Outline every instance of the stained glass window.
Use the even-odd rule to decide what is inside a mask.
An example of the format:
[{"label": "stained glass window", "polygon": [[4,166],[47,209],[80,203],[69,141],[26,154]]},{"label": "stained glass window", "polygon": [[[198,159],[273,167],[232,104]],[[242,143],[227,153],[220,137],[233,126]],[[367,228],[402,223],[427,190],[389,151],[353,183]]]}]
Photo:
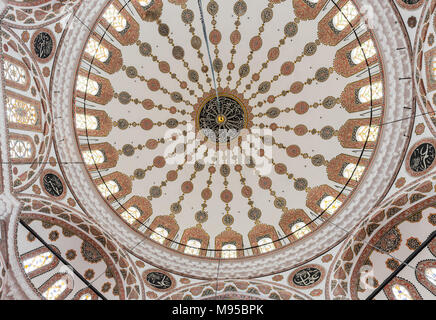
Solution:
[{"label": "stained glass window", "polygon": [[345,4],[345,5],[341,10],[341,11],[336,14],[333,19],[333,26],[334,26],[336,30],[341,31],[345,29],[358,15],[359,14],[357,9],[350,1]]},{"label": "stained glass window", "polygon": [[23,263],[24,269],[26,273],[30,273],[38,269],[50,264],[53,260],[54,259],[54,255],[50,252],[47,252],[40,254],[28,259],[24,260]]},{"label": "stained glass window", "polygon": [[8,121],[11,123],[14,123],[26,125],[36,125],[38,120],[38,114],[35,107],[28,103],[22,101],[18,99],[10,97],[6,97],[6,109]]},{"label": "stained glass window", "polygon": [[16,139],[12,139],[9,141],[10,151],[10,157],[13,159],[27,159],[31,157],[33,152],[33,148],[31,143],[27,141],[23,140]]},{"label": "stained glass window", "polygon": [[225,259],[233,258],[237,258],[237,253],[236,249],[237,249],[236,245],[232,244],[225,244],[222,248],[221,257]]},{"label": "stained glass window", "polygon": [[132,224],[138,219],[141,217],[141,213],[138,208],[134,207],[129,207],[126,212],[125,210],[122,214],[121,212],[121,217],[125,220],[130,224]]},{"label": "stained glass window", "polygon": [[94,150],[90,151],[85,151],[82,153],[83,155],[84,160],[87,165],[100,164],[104,163],[105,161],[105,157],[103,152],[99,150]]},{"label": "stained glass window", "polygon": [[126,27],[127,26],[127,22],[126,20],[115,7],[115,6],[111,4],[108,8],[103,15],[103,18],[110,24],[111,24],[114,29],[119,32],[123,31]]},{"label": "stained glass window", "polygon": [[371,101],[371,86],[372,88],[372,97],[373,101],[380,99],[383,97],[383,86],[381,82],[377,82],[372,84],[372,86],[368,85],[361,88],[358,93],[358,97],[360,102],[363,103],[367,103]]},{"label": "stained glass window", "polygon": [[359,181],[361,178],[365,170],[365,167],[363,166],[357,166],[354,164],[348,164],[345,168],[343,172],[343,176],[347,179],[351,179],[350,178],[355,181]]},{"label": "stained glass window", "polygon": [[77,84],[76,88],[78,91],[85,92],[94,96],[98,94],[100,88],[99,84],[95,81],[83,76],[79,75],[77,80]]},{"label": "stained glass window", "polygon": [[197,240],[193,239],[189,239],[191,240],[188,240],[187,245],[185,248],[184,252],[185,254],[196,255],[198,256],[200,254],[201,242]]},{"label": "stained glass window", "polygon": [[26,73],[24,69],[22,67],[15,64],[5,59],[4,62],[4,71],[5,79],[8,80],[15,82],[18,84],[23,85],[26,83]]},{"label": "stained glass window", "polygon": [[76,125],[77,129],[83,130],[87,129],[90,130],[94,130],[98,129],[98,120],[95,116],[87,115],[81,114],[77,113],[76,116]]},{"label": "stained glass window", "polygon": [[303,238],[305,235],[310,233],[311,231],[309,227],[303,222],[298,222],[294,224],[291,229],[292,234],[298,239]]},{"label": "stained glass window", "polygon": [[436,286],[436,268],[427,268],[425,271],[426,278],[434,285]]},{"label": "stained glass window", "polygon": [[372,127],[366,126],[360,126],[356,132],[356,137],[355,135],[356,140],[360,142],[364,142],[368,140],[369,142],[373,142],[377,141],[378,136],[379,132],[379,126],[370,126]]},{"label": "stained glass window", "polygon": [[68,288],[68,284],[67,279],[65,276],[57,281],[51,286],[42,294],[45,299],[50,300],[54,300],[58,299],[61,294]]},{"label": "stained glass window", "polygon": [[157,227],[151,235],[150,238],[155,241],[161,244],[163,244],[165,240],[168,236],[169,235],[168,230],[162,227]]},{"label": "stained glass window", "polygon": [[332,215],[333,214],[341,207],[342,203],[341,201],[337,200],[335,200],[335,198],[331,196],[327,196],[323,198],[320,204],[320,207],[328,213]]},{"label": "stained glass window", "polygon": [[99,42],[92,38],[90,38],[87,44],[85,51],[87,53],[93,57],[104,63],[105,62],[109,59],[109,50],[99,43]]},{"label": "stained glass window", "polygon": [[413,300],[413,299],[409,292],[404,286],[397,284],[392,287],[392,292],[397,300]]},{"label": "stained glass window", "polygon": [[263,238],[258,241],[259,251],[262,253],[266,253],[274,250],[275,248],[274,244],[271,238],[267,237],[266,237],[264,238]]},{"label": "stained glass window", "polygon": [[368,59],[374,56],[377,52],[373,41],[371,40],[366,40],[362,45],[355,48],[351,51],[351,59],[354,64],[359,64],[365,61],[365,58]]},{"label": "stained glass window", "polygon": [[103,183],[98,186],[98,189],[103,196],[104,197],[106,198],[119,192],[120,191],[120,187],[119,186],[115,181],[111,180],[109,182]]}]

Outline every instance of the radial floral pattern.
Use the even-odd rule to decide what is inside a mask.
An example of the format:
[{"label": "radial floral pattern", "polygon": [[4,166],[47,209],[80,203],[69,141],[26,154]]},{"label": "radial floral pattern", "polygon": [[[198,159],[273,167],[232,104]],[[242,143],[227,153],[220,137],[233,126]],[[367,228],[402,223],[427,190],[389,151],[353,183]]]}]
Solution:
[{"label": "radial floral pattern", "polygon": [[[110,1],[90,34],[77,75],[74,111],[77,139],[83,158],[96,187],[120,219],[151,240],[193,256],[229,259],[267,253],[311,235],[339,213],[365,174],[380,134],[384,107],[384,77],[376,39],[366,27],[355,2],[318,0],[205,1],[202,7],[207,38],[203,38],[203,28],[197,1],[169,0],[131,0],[124,4],[118,1]],[[10,69],[10,77],[19,79],[19,71]],[[19,111],[11,110],[10,117],[21,118]]]}]

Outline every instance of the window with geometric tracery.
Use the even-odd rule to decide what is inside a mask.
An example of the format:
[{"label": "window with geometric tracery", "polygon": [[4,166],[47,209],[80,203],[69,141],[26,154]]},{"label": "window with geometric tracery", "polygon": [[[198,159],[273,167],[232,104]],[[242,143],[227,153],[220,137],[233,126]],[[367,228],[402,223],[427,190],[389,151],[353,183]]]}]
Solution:
[{"label": "window with geometric tracery", "polygon": [[342,202],[338,200],[335,200],[335,198],[331,196],[327,196],[323,198],[320,204],[320,207],[327,212],[327,213],[332,215],[333,214],[342,206]]},{"label": "window with geometric tracery", "polygon": [[93,57],[101,62],[106,62],[109,58],[110,55],[109,50],[99,43],[99,42],[92,38],[90,38],[85,49],[85,52],[89,54],[92,58]]},{"label": "window with geometric tracery", "polygon": [[332,22],[334,27],[337,31],[341,31],[345,29],[358,15],[359,13],[356,7],[349,1],[334,17]]},{"label": "window with geometric tracery", "polygon": [[193,239],[189,239],[187,243],[184,252],[186,254],[194,255],[198,256],[200,254],[201,242],[197,240]]},{"label": "window with geometric tracery", "polygon": [[125,29],[127,25],[127,21],[126,20],[119,11],[115,7],[115,6],[111,4],[108,8],[103,15],[103,17],[108,23],[112,25],[112,26],[116,31],[121,32]]},{"label": "window with geometric tracery", "polygon": [[142,214],[141,215],[141,211],[137,208],[133,206],[126,209],[128,210],[121,213],[121,217],[127,222],[130,224],[132,224],[140,218]]},{"label": "window with geometric tracery", "polygon": [[350,163],[345,167],[343,171],[343,175],[346,179],[350,179],[355,181],[359,181],[361,178],[365,170],[365,167],[363,166],[357,166],[354,164]]},{"label": "window with geometric tracery", "polygon": [[377,141],[378,136],[380,128],[379,126],[370,126],[372,127],[366,126],[362,126],[357,129],[355,137],[356,141],[360,142],[364,142],[368,140],[368,142],[373,142]]},{"label": "window with geometric tracery", "polygon": [[258,244],[260,253],[265,253],[273,251],[275,248],[275,246],[272,239],[268,237],[261,238],[263,239],[258,240]]},{"label": "window with geometric tracery", "polygon": [[291,233],[298,239],[300,239],[311,232],[311,229],[303,222],[298,222],[294,224],[293,225],[291,228]]},{"label": "window with geometric tracery", "polygon": [[222,258],[226,259],[237,258],[237,249],[236,245],[232,244],[226,244],[222,247],[221,256]]},{"label": "window with geometric tracery", "polygon": [[24,125],[36,125],[38,121],[38,113],[35,106],[18,99],[7,96],[6,99],[6,110],[7,118],[9,123],[14,123]]},{"label": "window with geometric tracery", "polygon": [[30,159],[34,153],[33,146],[29,141],[22,140],[18,139],[10,139],[9,143],[10,151],[10,158],[15,160]]},{"label": "window with geometric tracery", "polygon": [[77,79],[77,84],[76,89],[81,92],[96,96],[99,93],[100,89],[100,85],[95,81],[90,79],[90,78],[79,75]]},{"label": "window with geometric tracery", "polygon": [[377,54],[377,51],[373,41],[371,39],[366,41],[362,44],[362,46],[355,47],[351,52],[351,59],[353,63],[357,65],[372,57]]},{"label": "window with geometric tracery", "polygon": [[383,86],[381,82],[376,82],[371,85],[367,85],[367,86],[361,88],[358,93],[358,98],[361,104],[362,103],[369,103],[371,100],[371,90],[372,92],[372,99],[373,101],[381,99],[383,96]]},{"label": "window with geometric tracery", "polygon": [[150,236],[150,238],[154,241],[159,242],[157,243],[163,244],[165,240],[168,236],[169,234],[168,230],[160,226],[158,226]]},{"label": "window with geometric tracery", "polygon": [[4,75],[6,80],[9,80],[21,85],[23,85],[27,82],[26,75],[26,71],[22,67],[15,64],[5,59],[3,63],[4,71]]},{"label": "window with geometric tracery", "polygon": [[106,160],[106,158],[103,152],[99,150],[94,150],[90,151],[86,151],[82,152],[83,157],[86,164],[88,165],[101,164],[105,162]]},{"label": "window with geometric tracery", "polygon": [[104,198],[108,198],[108,197],[117,193],[120,191],[120,187],[115,181],[111,180],[109,181],[108,181],[99,185],[98,188],[98,189],[103,196]]},{"label": "window with geometric tracery", "polygon": [[80,130],[87,130],[85,129],[92,130],[97,130],[99,126],[99,123],[97,117],[90,115],[86,115],[82,114],[76,113],[76,128]]}]

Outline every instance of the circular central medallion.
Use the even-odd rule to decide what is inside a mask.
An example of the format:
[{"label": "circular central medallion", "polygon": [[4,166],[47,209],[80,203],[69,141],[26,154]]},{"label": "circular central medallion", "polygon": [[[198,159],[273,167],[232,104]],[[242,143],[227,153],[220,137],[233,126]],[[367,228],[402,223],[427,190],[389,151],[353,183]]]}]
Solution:
[{"label": "circular central medallion", "polygon": [[198,120],[199,126],[204,135],[208,137],[210,141],[220,143],[225,143],[229,142],[237,137],[242,129],[245,127],[246,119],[246,114],[244,109],[237,100],[226,96],[219,96],[219,98],[215,97],[212,98],[206,102],[200,112]]}]

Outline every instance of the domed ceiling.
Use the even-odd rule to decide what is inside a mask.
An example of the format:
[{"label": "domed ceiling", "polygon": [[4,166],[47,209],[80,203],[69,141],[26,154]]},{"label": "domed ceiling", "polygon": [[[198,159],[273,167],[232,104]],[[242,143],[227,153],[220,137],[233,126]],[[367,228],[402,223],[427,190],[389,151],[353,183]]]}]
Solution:
[{"label": "domed ceiling", "polygon": [[342,212],[371,167],[371,159],[376,152],[385,110],[383,62],[375,35],[362,25],[358,29],[351,28],[363,19],[357,5],[352,1],[340,1],[336,4],[325,0],[263,1],[208,1],[200,9],[195,1],[177,1],[146,0],[126,2],[109,1],[91,31],[77,70],[74,104],[75,126],[78,146],[95,187],[117,215],[111,223],[124,223],[153,241],[191,256],[234,259],[267,253],[290,245],[317,232]]}]

